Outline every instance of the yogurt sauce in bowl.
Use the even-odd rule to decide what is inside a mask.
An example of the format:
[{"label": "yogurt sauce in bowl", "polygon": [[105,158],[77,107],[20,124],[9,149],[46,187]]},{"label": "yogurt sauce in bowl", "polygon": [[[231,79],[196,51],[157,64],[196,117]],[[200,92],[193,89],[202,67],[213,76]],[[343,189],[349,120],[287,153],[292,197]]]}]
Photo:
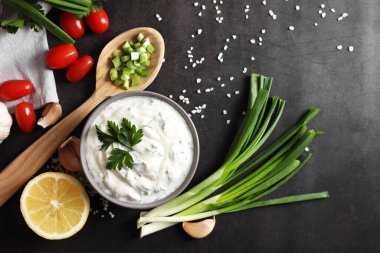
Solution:
[{"label": "yogurt sauce in bowl", "polygon": [[[164,97],[166,101],[159,95],[151,96],[151,92],[137,92],[141,94],[150,94],[148,95],[131,95],[127,93],[124,97],[106,105],[99,113],[94,112],[86,125],[90,123],[87,133],[83,132],[81,148],[82,164],[84,163],[84,170],[90,181],[101,194],[113,202],[130,207],[136,207],[140,206],[147,207],[158,205],[159,200],[164,200],[174,194],[176,190],[182,191],[190,180],[195,170],[199,153],[199,144],[194,126],[183,110],[176,108]],[[106,131],[107,120],[111,120],[120,125],[122,118],[126,118],[139,129],[143,130],[144,135],[141,142],[133,147],[130,153],[134,161],[133,169],[123,168],[119,170],[110,170],[106,169],[107,158],[113,148],[122,148],[120,144],[115,143],[105,151],[100,149],[101,143],[98,139],[95,126],[99,126],[101,130]],[[177,192],[173,197],[181,192]],[[180,107],[170,100],[176,106]]]}]

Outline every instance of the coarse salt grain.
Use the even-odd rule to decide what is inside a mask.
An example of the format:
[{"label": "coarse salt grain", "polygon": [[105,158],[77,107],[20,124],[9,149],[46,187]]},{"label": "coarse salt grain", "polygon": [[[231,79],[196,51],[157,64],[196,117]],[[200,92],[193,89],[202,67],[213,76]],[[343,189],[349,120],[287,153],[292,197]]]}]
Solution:
[{"label": "coarse salt grain", "polygon": [[338,50],[342,50],[343,46],[341,45],[339,45],[336,47]]},{"label": "coarse salt grain", "polygon": [[201,81],[201,78],[197,78],[196,81],[197,84],[201,83],[202,79]]},{"label": "coarse salt grain", "polygon": [[353,52],[354,51],[354,47],[353,46],[349,46],[348,49],[349,52]]},{"label": "coarse salt grain", "polygon": [[247,69],[248,68],[244,67],[242,73],[243,71],[243,74],[247,73]]},{"label": "coarse salt grain", "polygon": [[297,11],[300,10],[300,6],[298,5],[296,5],[295,8]]},{"label": "coarse salt grain", "polygon": [[229,80],[231,81],[235,79],[234,78],[232,75]]},{"label": "coarse salt grain", "polygon": [[294,26],[289,26],[288,29],[292,31],[295,29]]},{"label": "coarse salt grain", "polygon": [[227,114],[227,110],[223,110],[222,112],[224,116],[225,115]]},{"label": "coarse salt grain", "polygon": [[230,124],[230,120],[228,120],[230,119],[226,120],[226,124]]}]

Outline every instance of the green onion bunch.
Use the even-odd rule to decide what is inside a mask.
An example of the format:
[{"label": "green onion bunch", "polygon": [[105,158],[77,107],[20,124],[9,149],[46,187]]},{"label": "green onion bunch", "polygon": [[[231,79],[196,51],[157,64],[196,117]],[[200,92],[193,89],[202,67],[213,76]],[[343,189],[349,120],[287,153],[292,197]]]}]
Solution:
[{"label": "green onion bunch", "polygon": [[315,130],[308,130],[307,123],[319,113],[320,108],[311,108],[301,121],[291,128],[272,144],[257,155],[255,155],[269,137],[278,123],[284,109],[285,101],[276,96],[270,98],[269,94],[272,84],[272,78],[257,74],[251,74],[250,89],[247,113],[221,167],[203,181],[176,198],[146,213],[142,213],[138,221],[138,226],[141,230],[140,236],[142,237],[171,226],[181,222],[198,220],[224,213],[231,213],[259,207],[326,198],[329,196],[327,192],[323,192],[285,197],[269,200],[260,200],[265,196],[276,190],[295,175],[307,162],[312,156],[311,152],[305,151],[316,137],[323,133]]}]

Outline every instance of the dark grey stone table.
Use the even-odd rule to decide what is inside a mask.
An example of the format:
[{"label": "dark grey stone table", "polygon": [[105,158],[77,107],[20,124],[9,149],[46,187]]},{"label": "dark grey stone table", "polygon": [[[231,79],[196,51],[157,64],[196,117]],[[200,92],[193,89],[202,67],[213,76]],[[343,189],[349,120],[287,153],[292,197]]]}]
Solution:
[{"label": "dark grey stone table", "polygon": [[[278,136],[297,121],[310,106],[319,106],[323,111],[310,126],[327,132],[310,147],[314,155],[306,167],[288,183],[271,196],[279,196],[328,190],[332,197],[327,200],[258,209],[235,214],[218,216],[215,232],[205,240],[190,240],[178,226],[139,240],[135,225],[138,212],[111,205],[109,209],[117,216],[113,219],[91,214],[84,229],[72,238],[62,241],[47,241],[34,234],[25,224],[19,210],[20,191],[0,210],[0,252],[266,252],[379,252],[380,208],[380,144],[378,135],[380,118],[379,85],[380,71],[380,20],[378,16],[380,5],[378,0],[280,1],[268,0],[266,7],[259,1],[224,0],[224,4],[220,6],[224,19],[222,25],[215,22],[216,12],[211,0],[197,1],[207,6],[200,18],[192,1],[149,1],[129,0],[125,1],[109,1],[106,7],[110,17],[111,28],[105,33],[98,36],[89,32],[75,43],[81,55],[89,54],[97,58],[103,46],[117,34],[136,26],[152,26],[162,33],[166,42],[166,61],[158,77],[149,90],[173,96],[176,101],[184,88],[192,103],[182,106],[189,111],[196,105],[207,103],[204,120],[197,114],[193,119],[199,133],[201,144],[201,154],[199,167],[192,184],[200,181],[219,166],[241,119],[241,113],[247,100],[247,74],[255,71],[275,78],[272,95],[279,95],[287,101],[285,113],[273,136]],[[55,71],[55,77],[65,116],[82,103],[94,91],[95,75],[93,71],[79,83],[72,84],[65,82],[64,71]],[[15,125],[8,140],[0,146],[0,168],[4,167],[23,150],[46,131],[39,129],[29,135],[22,134]],[[205,57],[205,62],[195,68],[183,69],[188,64],[186,51],[192,46],[195,58]],[[228,44],[229,48],[224,54],[224,62],[220,63],[216,58],[219,52],[223,50],[225,39],[235,34],[239,37]],[[321,3],[326,3],[326,17],[322,19],[318,13]],[[196,90],[214,86],[214,92],[197,94]],[[220,75],[227,86],[221,89],[216,79]],[[244,7],[250,3],[249,19],[245,20]],[[345,11],[350,15],[341,21],[337,21],[337,17]],[[102,209],[98,199],[94,198],[92,208]],[[49,42],[52,46],[61,43],[49,35]],[[190,34],[196,34],[199,27],[203,29],[202,34],[192,39]],[[227,98],[225,93],[232,93],[240,89],[240,94]],[[274,21],[268,14],[270,8],[278,17]],[[156,12],[164,19],[159,23],[155,17]],[[257,45],[259,36],[263,37],[262,47]],[[295,11],[295,4],[300,4],[301,11]],[[48,15],[56,20],[57,11]],[[352,53],[346,49],[351,45],[355,47]],[[254,46],[248,41],[253,38],[257,41]],[[196,84],[196,77],[202,78],[202,83]],[[78,127],[74,134],[79,135],[82,127]],[[243,67],[248,68],[248,73],[242,74]],[[343,45],[342,51],[336,49],[337,45]],[[287,30],[289,26],[295,26],[294,31]],[[220,113],[225,109],[229,111],[227,115]],[[336,12],[332,13],[329,8],[335,8]],[[229,81],[230,76],[236,77],[233,81]],[[231,119],[231,124],[226,124],[227,119]]]}]

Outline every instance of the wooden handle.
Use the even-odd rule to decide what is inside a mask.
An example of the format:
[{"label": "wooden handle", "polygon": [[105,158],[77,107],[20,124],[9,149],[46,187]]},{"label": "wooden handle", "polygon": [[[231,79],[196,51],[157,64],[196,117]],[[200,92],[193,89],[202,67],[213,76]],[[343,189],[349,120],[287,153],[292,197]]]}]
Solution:
[{"label": "wooden handle", "polygon": [[7,166],[0,174],[0,207],[22,186],[40,169],[66,139],[79,123],[100,103],[107,97],[104,96],[98,97],[95,92],[89,99],[78,108],[62,120],[36,141]]}]

